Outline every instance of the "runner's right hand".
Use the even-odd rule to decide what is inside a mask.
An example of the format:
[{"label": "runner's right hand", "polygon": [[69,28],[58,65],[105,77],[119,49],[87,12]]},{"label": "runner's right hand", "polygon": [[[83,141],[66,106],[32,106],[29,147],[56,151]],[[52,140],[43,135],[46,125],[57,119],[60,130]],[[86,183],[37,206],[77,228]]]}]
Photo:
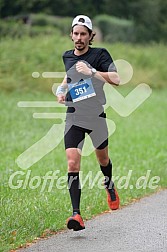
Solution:
[{"label": "runner's right hand", "polygon": [[65,102],[65,95],[61,94],[63,95],[58,95],[57,98],[58,103],[60,103],[64,104]]}]

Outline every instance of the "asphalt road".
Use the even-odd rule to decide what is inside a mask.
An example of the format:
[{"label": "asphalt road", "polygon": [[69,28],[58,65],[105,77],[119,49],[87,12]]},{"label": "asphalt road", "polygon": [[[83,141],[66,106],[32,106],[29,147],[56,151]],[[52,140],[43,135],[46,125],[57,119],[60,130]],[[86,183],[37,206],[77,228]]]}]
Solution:
[{"label": "asphalt road", "polygon": [[27,248],[18,250],[21,252],[70,252],[102,252],[100,251],[109,252],[167,252],[167,190],[163,190],[158,193],[154,194],[149,197],[146,197],[119,210],[103,214],[89,221],[85,222],[86,229],[82,231],[76,232],[68,230],[53,236],[47,239],[41,240]]}]

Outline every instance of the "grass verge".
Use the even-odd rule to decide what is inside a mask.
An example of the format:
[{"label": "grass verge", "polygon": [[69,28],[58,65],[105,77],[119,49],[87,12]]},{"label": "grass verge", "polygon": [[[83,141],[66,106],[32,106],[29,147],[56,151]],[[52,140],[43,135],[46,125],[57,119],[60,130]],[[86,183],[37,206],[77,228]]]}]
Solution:
[{"label": "grass verge", "polygon": [[[1,183],[0,198],[1,209],[0,222],[0,242],[1,251],[7,251],[20,246],[42,235],[46,230],[57,231],[65,227],[65,220],[71,213],[71,206],[66,183],[66,160],[62,141],[56,148],[27,170],[23,170],[16,165],[15,160],[18,156],[22,152],[45,135],[55,122],[53,119],[32,119],[32,112],[55,112],[57,108],[17,108],[17,102],[21,100],[33,101],[55,101],[54,96],[50,93],[37,92],[31,93],[17,91],[12,93],[1,92],[0,97],[1,115],[0,113],[1,125],[1,172],[0,179]],[[161,90],[153,90],[151,97],[147,100],[134,112],[128,117],[123,118],[114,112],[111,108],[107,109],[107,116],[115,122],[116,126],[116,131],[110,138],[109,152],[113,163],[113,174],[115,179],[115,183],[118,188],[121,200],[121,205],[125,205],[132,200],[149,194],[161,188],[166,187],[166,173],[167,169],[166,146],[166,101],[167,89]],[[93,187],[91,180],[86,182],[82,190],[81,207],[82,215],[84,219],[88,219],[95,215],[104,211],[108,210],[106,199],[105,190],[99,188],[98,179]],[[99,171],[99,167],[93,152],[91,155],[82,158],[82,165],[83,179],[87,177],[88,172],[92,171],[92,179],[96,176]],[[49,179],[44,187],[44,176],[49,172],[51,176],[55,170],[59,170],[58,177],[52,185]],[[149,183],[151,179],[156,176],[160,178],[160,182],[152,181],[155,188],[150,188]],[[127,189],[122,176],[128,176],[130,170],[131,174]],[[122,87],[119,91],[124,93],[129,92],[126,88]],[[147,183],[144,185],[144,178],[140,180],[141,176],[147,176]],[[59,185],[63,188],[58,187],[58,178],[64,176],[59,182]],[[14,178],[11,183],[11,176],[16,173]],[[15,189],[10,188],[12,183]]]}]

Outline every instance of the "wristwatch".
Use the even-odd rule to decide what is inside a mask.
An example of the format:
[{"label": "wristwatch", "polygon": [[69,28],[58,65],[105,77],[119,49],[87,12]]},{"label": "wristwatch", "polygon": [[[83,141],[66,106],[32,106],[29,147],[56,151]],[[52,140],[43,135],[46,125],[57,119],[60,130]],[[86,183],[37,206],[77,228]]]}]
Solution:
[{"label": "wristwatch", "polygon": [[92,76],[92,77],[96,74],[97,70],[95,68],[91,68]]}]

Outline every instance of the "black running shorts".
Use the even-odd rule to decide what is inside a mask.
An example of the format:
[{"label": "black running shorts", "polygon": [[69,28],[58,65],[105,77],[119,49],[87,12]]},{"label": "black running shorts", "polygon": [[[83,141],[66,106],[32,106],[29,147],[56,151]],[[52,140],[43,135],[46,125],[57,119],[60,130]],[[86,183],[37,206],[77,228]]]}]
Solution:
[{"label": "black running shorts", "polygon": [[108,147],[108,130],[106,122],[106,115],[103,111],[103,113],[96,117],[94,116],[89,117],[85,116],[80,117],[82,116],[77,117],[72,114],[68,114],[66,117],[66,123],[64,135],[64,139],[65,149],[72,148],[79,148],[81,151],[83,146],[86,134],[88,134],[90,137],[92,141],[93,145],[95,149],[104,149],[107,145]]}]

